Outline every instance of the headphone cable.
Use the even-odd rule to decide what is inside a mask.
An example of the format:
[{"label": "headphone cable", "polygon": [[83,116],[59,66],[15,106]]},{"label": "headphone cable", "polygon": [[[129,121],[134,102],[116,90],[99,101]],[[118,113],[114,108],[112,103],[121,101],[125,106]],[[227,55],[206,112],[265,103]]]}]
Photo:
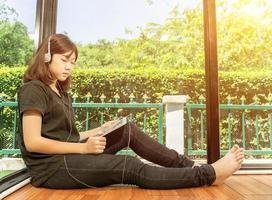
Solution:
[{"label": "headphone cable", "polygon": [[[70,105],[69,98],[67,95],[68,103],[68,114],[66,111],[65,107],[65,103],[61,98],[63,109],[63,110],[65,114],[68,119],[69,125],[69,134],[66,140],[66,142],[68,142],[72,134],[72,121]],[[124,184],[124,180],[126,164],[127,160],[128,151],[130,147],[131,131],[131,127],[129,123],[128,122],[129,128],[128,144],[126,150],[126,154],[124,158],[124,166],[122,172],[121,184]],[[77,182],[89,188],[98,188],[94,186],[92,186],[80,180],[73,176],[68,167],[67,160],[66,161],[66,156],[64,153],[64,162],[65,168],[69,176],[75,180]],[[62,94],[62,95],[64,94],[62,89],[60,85],[57,80],[58,87],[59,87]]]}]

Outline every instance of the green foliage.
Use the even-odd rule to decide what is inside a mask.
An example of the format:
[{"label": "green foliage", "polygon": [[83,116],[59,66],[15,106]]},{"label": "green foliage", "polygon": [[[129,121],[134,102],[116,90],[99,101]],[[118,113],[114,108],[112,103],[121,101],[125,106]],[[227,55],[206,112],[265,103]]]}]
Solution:
[{"label": "green foliage", "polygon": [[27,31],[27,27],[22,23],[17,20],[17,14],[14,9],[8,7],[0,2],[0,64],[4,64],[8,66],[13,66],[18,65],[27,64],[31,57],[33,53],[33,41],[29,37]]},{"label": "green foliage", "polygon": [[[189,96],[191,102],[200,103],[199,97],[204,96],[205,101],[205,77],[204,70],[198,69],[190,69],[186,68],[174,69],[142,68],[135,69],[115,68],[99,68],[83,69],[76,67],[73,73],[73,84],[71,89],[71,93],[83,97],[90,91],[93,101],[99,102],[102,94],[106,95],[106,101],[110,102],[114,95],[119,94],[120,98],[119,102],[129,102],[129,96],[132,92],[137,100],[141,99],[145,93],[148,97],[150,102],[161,102],[162,96],[167,95],[183,94]],[[248,104],[254,103],[254,96],[258,97],[260,103],[268,103],[268,94],[271,93],[272,71],[235,71],[231,72],[219,72],[219,92],[221,103],[227,103],[227,96],[231,96],[231,103],[241,104],[242,95],[246,97],[245,103]],[[16,90],[22,81],[22,76],[26,68],[24,67],[17,67],[11,68],[0,65],[0,93],[4,93],[12,98],[16,95]]]},{"label": "green foliage", "polygon": [[[114,94],[119,94],[120,98],[119,102],[129,102],[129,95],[133,92],[136,102],[142,101],[144,93],[148,96],[150,102],[161,102],[161,98],[165,95],[184,94],[189,96],[192,103],[200,103],[200,96],[204,97],[203,103],[205,103],[205,90],[203,24],[203,9],[199,5],[180,13],[178,7],[174,7],[168,18],[163,24],[149,23],[144,27],[139,27],[140,37],[130,40],[119,39],[115,41],[100,40],[96,44],[78,45],[80,53],[73,79],[73,85],[71,92],[80,96],[79,100],[85,102],[83,98],[89,91],[92,96],[92,101],[99,102],[102,94],[106,95],[106,102],[113,102]],[[219,92],[221,103],[227,103],[227,95],[231,96],[231,104],[241,104],[241,97],[246,96],[245,104],[257,103],[252,99],[257,97],[262,104],[268,103],[268,96],[271,92],[272,73],[271,68],[272,61],[271,34],[272,6],[264,0],[243,0],[233,1],[219,0],[217,4],[217,26],[219,74]],[[26,27],[17,20],[16,12],[0,3],[0,63],[6,64],[0,70],[0,92],[7,95],[5,99],[10,100],[14,97],[17,88],[21,83],[22,74],[25,68],[21,67],[11,69],[7,68],[25,64],[32,53],[32,44],[27,35]],[[266,148],[268,137],[266,133],[269,126],[267,119],[268,110],[259,115],[261,126],[258,132],[260,148]],[[254,120],[255,113],[246,112],[251,118],[246,121],[248,148],[254,147],[256,143]],[[233,138],[232,142],[239,142],[241,126],[241,120],[239,120],[239,113],[234,112],[230,120],[232,124]],[[192,125],[194,129],[194,148],[199,150],[200,120],[193,116]],[[222,120],[220,125],[222,138],[221,143],[222,147],[227,148],[228,144],[228,120]],[[147,128],[150,133],[156,125],[154,117]],[[79,109],[76,116],[80,119],[83,115]],[[228,110],[220,115],[227,119]],[[250,7],[254,7],[254,11],[247,12]],[[263,11],[257,15],[253,14],[260,10]],[[142,114],[138,114],[137,118],[142,118]]]},{"label": "green foliage", "polygon": [[0,83],[0,93],[4,93],[5,95],[4,99],[9,100],[14,99],[17,89],[22,82],[22,76],[26,68],[24,67],[14,67],[10,68],[6,66],[1,66],[0,64],[0,74],[1,78]]},{"label": "green foliage", "polygon": [[272,5],[267,1],[259,0],[247,1],[241,0],[231,3],[228,1],[222,4],[221,9],[218,9],[218,24],[217,28],[218,34],[218,49],[219,65],[221,70],[234,70],[243,68],[255,70],[256,69],[270,69],[272,62],[271,56],[272,50],[270,43],[271,41],[271,34],[272,28],[271,24],[272,10]]},{"label": "green foliage", "polygon": [[89,44],[84,46],[80,44],[79,43],[78,48],[80,52],[80,57],[77,62],[78,65],[81,66],[87,66],[92,65],[93,67],[97,67],[101,66],[103,67],[107,66],[112,65],[113,47],[111,43],[105,40],[99,40],[96,45]]},{"label": "green foliage", "polygon": [[[204,44],[203,11],[202,4],[200,4],[182,11],[177,4],[173,8],[165,22],[161,24],[150,22],[143,27],[138,27],[140,33],[139,37],[129,40],[120,39],[110,42],[105,39],[99,40],[96,44],[78,45],[80,53],[78,64],[81,68],[99,67],[138,68],[143,68],[154,67],[163,69],[170,68],[196,68],[203,69],[204,63]],[[272,5],[266,0],[254,0],[250,1],[244,0],[231,1],[221,0],[217,2],[217,27],[218,49],[218,62],[220,71],[227,71],[245,69],[249,69],[254,70],[259,69],[270,70],[272,62],[272,49],[270,44],[272,27],[271,22],[272,14]],[[10,66],[26,64],[33,49],[32,42],[27,35],[26,27],[21,23],[17,21],[17,14],[15,10],[0,2],[0,63]],[[153,3],[151,0],[146,3]]]},{"label": "green foliage", "polygon": [[3,178],[3,177],[8,175],[16,171],[14,170],[1,170],[0,173],[0,179]]},{"label": "green foliage", "polygon": [[[120,97],[119,102],[123,103],[130,102],[129,96],[133,93],[135,97],[134,102],[143,102],[143,94],[149,97],[148,102],[155,103],[161,103],[163,95],[170,95],[181,94],[190,96],[189,101],[193,103],[205,103],[205,92],[204,71],[199,69],[175,69],[141,68],[135,69],[113,68],[109,69],[99,68],[85,69],[75,68],[73,75],[73,84],[71,90],[71,94],[78,94],[77,102],[86,102],[86,95],[90,92],[92,102],[101,102],[100,96],[105,95],[106,97],[105,102],[115,102],[114,97],[117,93]],[[260,71],[250,72],[241,71],[239,72],[220,72],[220,95],[221,103],[227,104],[227,97],[230,93],[231,97],[229,103],[237,104],[241,104],[241,97],[245,95],[245,104],[250,104],[255,103],[254,96],[259,97],[258,102],[262,104],[268,103],[272,79],[272,72],[269,71],[265,72]],[[13,101],[17,89],[21,84],[21,80],[25,67],[17,67],[11,68],[2,66],[0,69],[0,93],[6,93],[5,100]],[[256,149],[256,136],[255,117],[256,111],[246,111],[246,131],[246,145],[247,149]],[[269,137],[267,133],[269,126],[267,119],[268,111],[259,112],[259,116],[259,139],[260,149],[267,148]],[[233,116],[230,116],[232,137],[231,142],[234,143],[242,144],[241,137],[241,115],[240,111],[231,111]],[[192,127],[193,149],[200,149],[200,110],[194,110],[192,114]],[[228,118],[229,110],[221,111],[221,121],[220,125],[221,135],[221,147],[227,149],[228,147]],[[157,125],[157,115],[156,110],[151,109],[147,111],[148,115],[148,125],[146,130],[152,137],[156,138]],[[104,109],[102,112],[106,115],[105,120],[109,120],[116,115],[128,115],[132,110],[120,109]],[[80,123],[86,118],[86,110],[80,108],[76,110],[77,127],[82,131],[85,127],[86,123]],[[13,127],[12,120],[13,116],[11,110],[4,110],[6,118],[1,127]],[[99,125],[101,109],[93,109],[88,111],[97,118],[92,118],[92,127]],[[143,128],[143,114],[139,108],[135,112],[134,116],[138,124]],[[12,129],[3,131],[5,139],[11,136]],[[187,138],[188,136],[188,118],[185,118],[185,132]],[[206,148],[205,139],[205,127],[204,130],[204,148]]]},{"label": "green foliage", "polygon": [[[12,148],[12,130],[9,129],[11,128],[1,128],[0,131],[0,149],[7,149]],[[2,125],[7,125],[7,126],[10,124],[5,122],[7,121],[3,122],[2,121]]]},{"label": "green foliage", "polygon": [[0,35],[0,63],[5,64],[9,66],[26,64],[29,60],[32,55],[33,51],[33,47],[32,42],[29,38],[27,32],[25,25],[24,25],[20,22],[11,23],[6,21],[0,21],[0,30],[1,28]]},{"label": "green foliage", "polygon": [[[100,41],[96,44],[89,44],[84,46],[80,46],[79,66],[83,68],[105,66],[109,67],[136,68],[149,67],[164,68],[198,68],[203,69],[204,63],[204,46],[203,9],[201,5],[197,5],[193,8],[185,10],[181,13],[178,8],[178,6],[174,7],[167,20],[162,24],[148,23],[143,27],[139,27],[140,33],[140,37],[130,40],[124,40],[120,39],[113,42],[109,42],[105,40]],[[227,71],[245,69],[249,69],[254,70],[259,69],[270,70],[272,62],[272,49],[270,44],[272,27],[271,22],[272,14],[272,5],[266,1],[261,0],[245,1],[245,0],[231,1],[221,0],[217,2],[217,24],[218,52],[218,63],[220,71]]]},{"label": "green foliage", "polygon": [[227,97],[229,94],[232,98],[231,103],[241,104],[241,100],[242,96],[245,96],[245,104],[249,104],[254,103],[254,99],[255,95],[259,98],[259,102],[264,104],[268,102],[268,97],[269,93],[272,93],[271,89],[272,75],[272,71],[247,71],[245,70],[241,71],[223,72],[219,73],[220,94],[220,98],[226,101],[221,103],[227,103]]}]

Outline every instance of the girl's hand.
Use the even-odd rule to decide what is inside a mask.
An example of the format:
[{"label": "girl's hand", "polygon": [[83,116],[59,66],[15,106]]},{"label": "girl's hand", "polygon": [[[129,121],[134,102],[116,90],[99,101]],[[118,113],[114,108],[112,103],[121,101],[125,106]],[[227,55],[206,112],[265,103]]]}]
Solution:
[{"label": "girl's hand", "polygon": [[118,120],[117,118],[116,120],[108,121],[101,126],[100,129],[101,131],[106,130],[110,127],[114,125]]},{"label": "girl's hand", "polygon": [[103,132],[102,131],[92,132],[91,134],[87,141],[86,140],[85,146],[84,153],[91,153],[96,154],[103,153],[104,150],[106,145],[106,138],[102,136],[103,134]]},{"label": "girl's hand", "polygon": [[[97,128],[86,131],[84,132],[88,134],[86,135],[89,137],[94,137],[98,135],[100,135],[102,136],[103,135],[103,131],[107,129],[117,122],[117,120],[111,120],[113,121],[108,121],[100,126],[101,127],[97,127]],[[99,133],[100,131],[100,134]]]}]

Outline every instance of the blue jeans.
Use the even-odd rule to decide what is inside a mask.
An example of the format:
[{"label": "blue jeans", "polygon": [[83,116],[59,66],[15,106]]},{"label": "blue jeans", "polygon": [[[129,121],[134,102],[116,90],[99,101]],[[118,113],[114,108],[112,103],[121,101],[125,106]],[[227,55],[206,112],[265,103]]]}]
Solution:
[{"label": "blue jeans", "polygon": [[[204,165],[192,168],[194,162],[183,155],[179,155],[176,151],[167,148],[145,134],[134,123],[130,123],[115,131],[114,134],[109,134],[107,138],[107,144],[103,154],[71,154],[63,155],[65,159],[62,165],[55,174],[44,183],[41,187],[60,189],[82,188],[91,187],[101,187],[113,184],[120,184],[120,183],[136,185],[143,188],[162,189],[169,189],[210,185],[216,180],[215,171],[211,165]],[[138,158],[126,155],[115,155],[116,152],[128,146],[128,141],[131,149],[137,154],[143,158],[158,165],[151,165],[144,163]]]}]

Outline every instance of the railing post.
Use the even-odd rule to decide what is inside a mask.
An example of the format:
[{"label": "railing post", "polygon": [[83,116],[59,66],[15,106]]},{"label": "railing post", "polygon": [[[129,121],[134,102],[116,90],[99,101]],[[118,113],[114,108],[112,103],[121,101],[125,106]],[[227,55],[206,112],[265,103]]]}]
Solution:
[{"label": "railing post", "polygon": [[184,95],[168,95],[163,97],[163,102],[166,106],[166,145],[168,148],[176,150],[179,154],[184,154],[184,104],[186,101],[186,96]]}]

